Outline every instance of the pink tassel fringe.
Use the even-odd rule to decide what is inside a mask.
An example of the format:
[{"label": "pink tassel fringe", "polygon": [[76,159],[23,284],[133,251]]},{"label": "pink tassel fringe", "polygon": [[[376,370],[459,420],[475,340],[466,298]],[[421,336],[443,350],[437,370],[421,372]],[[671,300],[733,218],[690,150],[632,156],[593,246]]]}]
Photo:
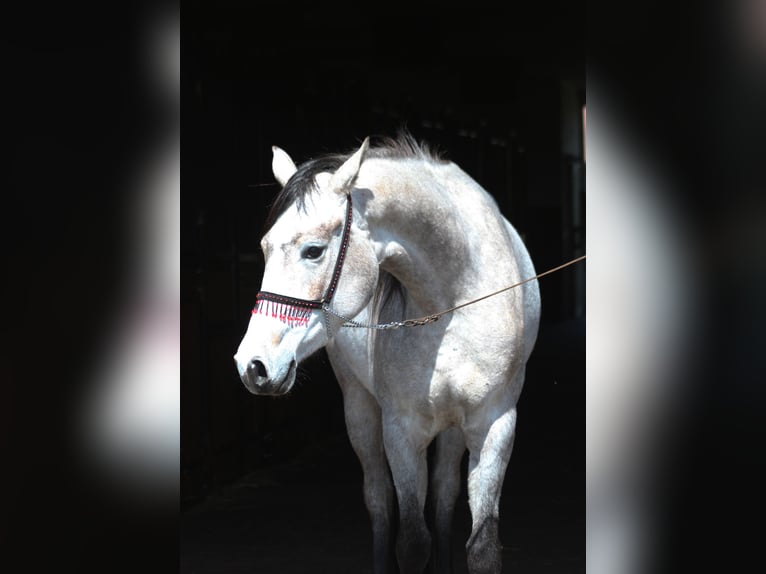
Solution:
[{"label": "pink tassel fringe", "polygon": [[291,327],[299,326],[306,327],[312,312],[312,309],[298,307],[268,300],[260,300],[256,302],[256,307],[252,310],[252,314],[261,314],[275,318]]}]

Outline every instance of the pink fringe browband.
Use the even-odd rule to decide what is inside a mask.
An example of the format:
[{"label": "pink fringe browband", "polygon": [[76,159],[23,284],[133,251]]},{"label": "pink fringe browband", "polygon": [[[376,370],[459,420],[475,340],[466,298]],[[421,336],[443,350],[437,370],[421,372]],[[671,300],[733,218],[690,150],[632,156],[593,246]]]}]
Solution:
[{"label": "pink fringe browband", "polygon": [[260,314],[276,318],[290,327],[294,327],[298,326],[305,327],[308,323],[310,317],[313,310],[308,308],[302,308],[291,305],[276,302],[268,300],[258,300],[255,307],[252,311],[252,314]]}]

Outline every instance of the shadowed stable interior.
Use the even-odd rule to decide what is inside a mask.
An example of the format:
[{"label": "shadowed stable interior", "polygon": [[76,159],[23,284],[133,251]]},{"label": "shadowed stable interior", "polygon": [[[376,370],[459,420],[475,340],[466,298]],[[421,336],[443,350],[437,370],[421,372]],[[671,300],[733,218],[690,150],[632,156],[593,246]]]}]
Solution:
[{"label": "shadowed stable interior", "polygon": [[[371,572],[372,540],[361,488],[361,470],[346,436],[340,392],[323,350],[301,365],[297,386],[285,399],[252,396],[240,382],[232,357],[247,325],[264,268],[259,245],[268,208],[279,190],[271,172],[271,145],[283,147],[299,164],[319,153],[353,150],[367,136],[392,136],[402,126],[459,165],[490,192],[524,239],[539,273],[585,252],[583,120],[584,92],[584,7],[576,3],[557,13],[513,2],[487,11],[454,12],[430,2],[398,11],[393,4],[367,13],[333,13],[320,4],[232,7],[196,4],[184,8],[182,76],[183,160],[182,242],[181,571],[226,573]],[[517,435],[503,490],[500,531],[505,572],[572,572],[585,570],[584,426],[585,422],[584,313],[585,267],[581,264],[540,280],[542,322],[518,408]],[[465,488],[457,504],[454,533],[455,572],[465,572],[465,541],[471,528]]]}]

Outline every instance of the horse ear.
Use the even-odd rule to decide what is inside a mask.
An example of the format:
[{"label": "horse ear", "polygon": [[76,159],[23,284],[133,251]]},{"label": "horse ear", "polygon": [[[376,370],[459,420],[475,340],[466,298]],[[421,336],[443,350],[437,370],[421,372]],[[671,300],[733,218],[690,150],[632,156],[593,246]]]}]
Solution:
[{"label": "horse ear", "polygon": [[287,182],[297,170],[296,166],[288,154],[280,148],[276,146],[272,146],[273,155],[272,166],[273,173],[277,181],[284,187]]},{"label": "horse ear", "polygon": [[330,181],[330,188],[339,193],[348,193],[350,185],[352,184],[358,173],[363,160],[369,146],[369,137],[367,137],[357,151],[343,163],[333,175]]}]

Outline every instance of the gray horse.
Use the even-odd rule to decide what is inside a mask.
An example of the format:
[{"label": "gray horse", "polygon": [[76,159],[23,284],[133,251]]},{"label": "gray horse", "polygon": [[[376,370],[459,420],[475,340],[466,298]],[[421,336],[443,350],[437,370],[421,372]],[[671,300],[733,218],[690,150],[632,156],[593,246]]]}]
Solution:
[{"label": "gray horse", "polygon": [[[325,346],[342,391],[348,435],[363,468],[365,500],[372,522],[374,573],[386,573],[395,497],[400,511],[395,553],[401,574],[422,574],[430,559],[435,572],[451,572],[450,530],[456,499],[460,490],[460,462],[467,446],[469,451],[468,492],[473,527],[466,545],[470,574],[500,573],[501,551],[498,535],[501,490],[514,439],[518,400],[539,327],[540,299],[537,280],[434,319],[438,312],[535,275],[533,264],[520,236],[500,212],[492,197],[454,163],[444,161],[406,135],[369,148],[369,137],[354,154],[322,156],[297,167],[283,150],[273,147],[273,173],[283,188],[276,200],[261,244],[266,259],[263,281],[249,325],[234,359],[246,389],[261,395],[283,395],[292,389],[298,363]],[[430,490],[435,510],[434,533],[430,533],[423,513],[429,481],[426,449],[435,438]],[[432,317],[416,327],[401,323],[412,318]]]}]

